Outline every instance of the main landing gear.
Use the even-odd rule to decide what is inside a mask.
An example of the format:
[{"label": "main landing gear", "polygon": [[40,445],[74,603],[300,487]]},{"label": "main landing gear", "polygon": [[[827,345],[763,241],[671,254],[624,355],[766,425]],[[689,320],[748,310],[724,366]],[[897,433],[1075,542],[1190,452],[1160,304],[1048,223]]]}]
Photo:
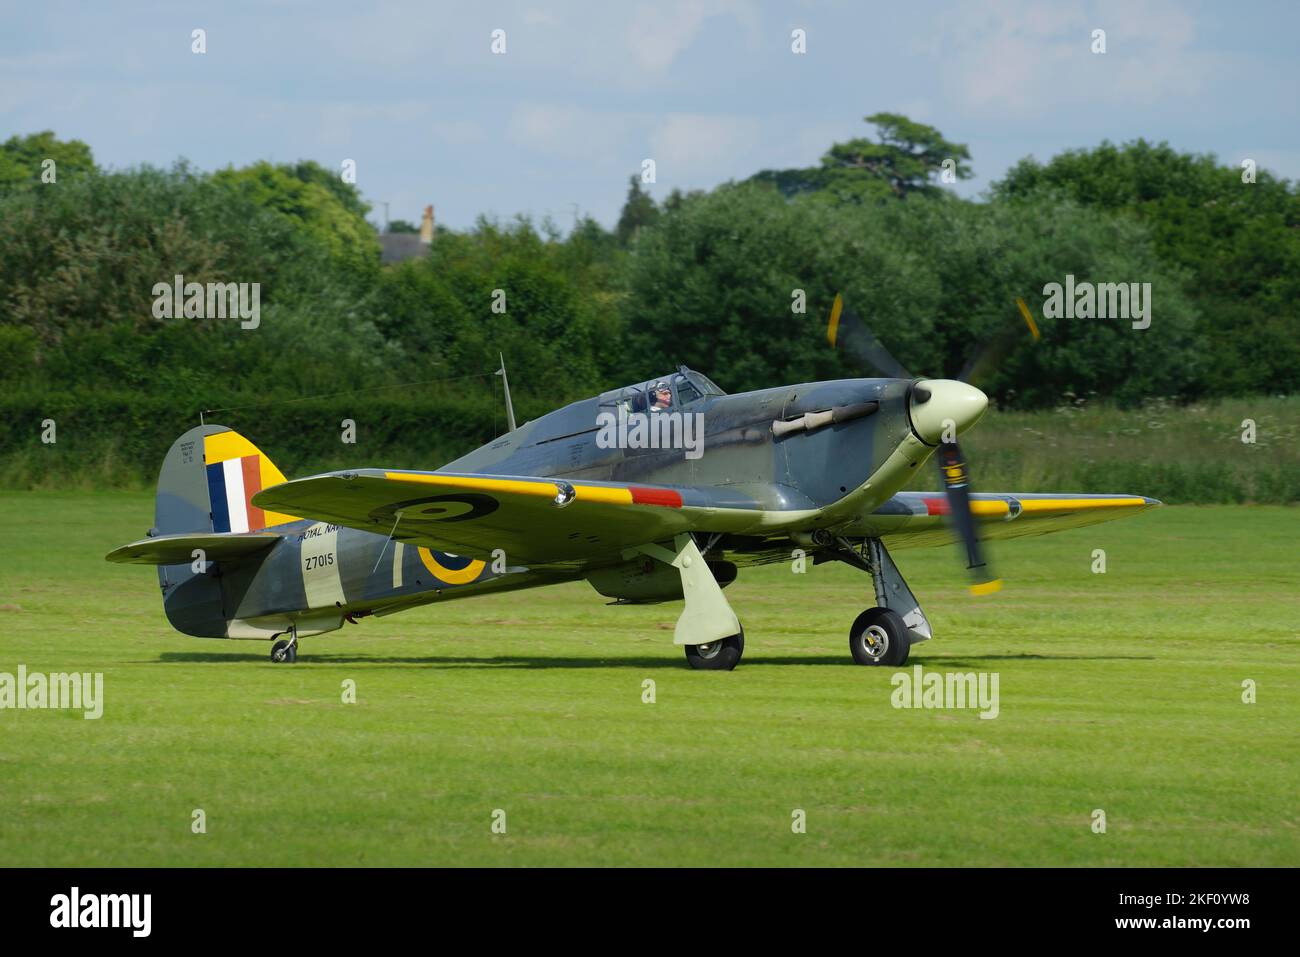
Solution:
[{"label": "main landing gear", "polygon": [[289,632],[290,638],[275,641],[272,647],[270,655],[271,661],[275,663],[296,663],[297,655],[297,637],[296,626],[291,626]]},{"label": "main landing gear", "polygon": [[907,662],[912,644],[930,639],[932,634],[929,622],[880,539],[865,539],[857,543],[840,538],[835,540],[837,558],[871,574],[877,605],[862,612],[853,622],[849,635],[850,652],[855,662],[862,665],[900,667]]},{"label": "main landing gear", "polygon": [[684,533],[674,536],[672,549],[659,544],[646,544],[626,552],[624,558],[631,558],[638,552],[679,570],[685,606],[675,626],[674,644],[685,646],[686,659],[691,668],[699,670],[733,670],[741,659],[744,647],[744,634],[740,622],[724,596],[721,587],[691,534]]}]

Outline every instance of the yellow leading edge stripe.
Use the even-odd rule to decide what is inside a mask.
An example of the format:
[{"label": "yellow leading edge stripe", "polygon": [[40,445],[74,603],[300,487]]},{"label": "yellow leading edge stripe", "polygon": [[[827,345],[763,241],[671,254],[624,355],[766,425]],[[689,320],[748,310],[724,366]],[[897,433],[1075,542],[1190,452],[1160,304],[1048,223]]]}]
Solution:
[{"label": "yellow leading edge stripe", "polygon": [[[559,488],[555,483],[543,481],[533,482],[508,479],[458,477],[433,475],[414,475],[386,472],[386,478],[396,481],[421,483],[434,485],[554,498],[559,494]],[[618,504],[633,504],[632,493],[627,489],[574,484],[576,498],[588,501]]]},{"label": "yellow leading edge stripe", "polygon": [[[1142,506],[1146,504],[1145,499],[1134,497],[1098,498],[1017,499],[1023,512],[1072,511],[1091,508],[1106,508]],[[997,516],[1009,514],[1010,504],[1003,500],[974,500],[970,503],[973,514],[983,516]]]},{"label": "yellow leading edge stripe", "polygon": [[[385,471],[385,476],[389,480],[554,498],[560,491],[554,482],[433,475],[416,475]],[[1102,498],[1018,499],[1022,512],[1032,512],[1142,506],[1147,503],[1140,497]],[[626,488],[573,484],[577,497],[587,501],[617,504],[633,504],[631,491]],[[1009,502],[1000,500],[975,500],[971,502],[972,513],[978,515],[1004,515],[1010,512]]]},{"label": "yellow leading edge stripe", "polygon": [[1023,512],[1070,510],[1093,508],[1125,507],[1142,506],[1146,504],[1144,498],[1132,497],[1125,498],[1075,499],[1019,499]]}]

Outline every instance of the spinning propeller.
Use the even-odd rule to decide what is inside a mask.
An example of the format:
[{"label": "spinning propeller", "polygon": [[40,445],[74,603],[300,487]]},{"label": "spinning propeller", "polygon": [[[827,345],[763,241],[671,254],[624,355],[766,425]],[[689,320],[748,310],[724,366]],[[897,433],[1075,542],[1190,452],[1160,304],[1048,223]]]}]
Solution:
[{"label": "spinning propeller", "polygon": [[[956,435],[975,423],[987,408],[987,396],[973,384],[1002,362],[1021,337],[1017,327],[994,337],[968,361],[959,379],[916,379],[894,358],[859,316],[844,307],[841,295],[835,296],[826,334],[831,346],[848,352],[887,378],[914,379],[909,391],[909,413],[914,433],[926,443],[937,446],[936,459],[946,495],[946,514],[965,547],[972,594],[988,594],[1001,589],[1001,580],[994,575],[983,556],[971,505],[969,472]],[[1037,327],[1022,300],[1016,301],[1035,341],[1040,338]]]}]

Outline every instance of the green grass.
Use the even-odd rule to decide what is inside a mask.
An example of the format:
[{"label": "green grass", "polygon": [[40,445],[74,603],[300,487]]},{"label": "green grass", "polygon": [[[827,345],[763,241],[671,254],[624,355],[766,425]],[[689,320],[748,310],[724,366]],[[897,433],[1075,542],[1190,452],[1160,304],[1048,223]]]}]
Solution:
[{"label": "green grass", "polygon": [[[993,556],[1008,588],[987,600],[967,597],[952,549],[901,551],[895,556],[925,604],[938,638],[917,648],[914,660],[934,669],[1000,673],[1000,717],[981,721],[975,711],[894,710],[889,671],[849,664],[846,629],[870,593],[868,577],[841,565],[749,570],[727,593],[747,627],[748,654],[735,673],[692,673],[670,639],[677,606],[610,608],[585,584],[449,603],[306,640],[297,666],[271,665],[265,644],[191,639],[173,633],[163,619],[152,569],[106,565],[104,552],[141,534],[151,521],[152,498],[136,493],[9,493],[0,497],[0,671],[103,671],[106,703],[99,722],[61,711],[0,711],[0,865],[1203,865],[1299,865],[1297,730],[1300,720],[1296,510],[1280,507],[1181,507],[1043,538],[997,543]],[[1107,550],[1108,573],[1091,574],[1092,549]],[[508,812],[508,834],[490,833],[494,808]],[[207,834],[190,833],[192,809],[206,811]],[[1258,682],[1258,703],[1241,703],[1242,680]],[[791,811],[807,811],[807,834],[791,833]],[[343,680],[356,681],[358,704],[340,703]],[[1091,833],[1093,808],[1107,812],[1107,834]],[[644,679],[657,682],[657,704],[641,703]]]},{"label": "green grass", "polygon": [[[1123,410],[1107,405],[1082,402],[1065,403],[1055,409],[1033,412],[991,412],[961,441],[975,469],[977,488],[1023,491],[1140,492],[1169,503],[1230,504],[1250,502],[1278,504],[1300,502],[1300,396],[1243,398],[1179,405],[1152,399],[1139,408]],[[1254,442],[1243,443],[1243,420],[1255,422]],[[934,477],[928,472],[920,477],[921,487],[933,487]]]}]

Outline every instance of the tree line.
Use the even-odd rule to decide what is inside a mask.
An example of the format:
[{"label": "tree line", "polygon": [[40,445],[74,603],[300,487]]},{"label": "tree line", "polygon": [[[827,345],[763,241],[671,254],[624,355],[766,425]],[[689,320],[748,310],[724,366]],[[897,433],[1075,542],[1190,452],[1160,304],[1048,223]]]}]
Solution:
[{"label": "tree line", "polygon": [[[673,191],[659,201],[636,175],[614,229],[584,217],[565,233],[548,220],[479,221],[466,231],[441,228],[427,256],[383,267],[369,208],[355,186],[313,161],[200,171],[180,160],[170,168],[100,169],[88,145],[41,132],[0,145],[0,381],[8,398],[36,411],[54,395],[71,405],[145,400],[189,417],[206,408],[433,380],[456,380],[410,390],[422,402],[482,403],[480,430],[490,433],[498,352],[505,353],[517,402],[526,416],[688,363],[731,391],[870,372],[826,345],[826,312],[838,291],[910,371],[955,376],[980,346],[1020,324],[1017,297],[1032,311],[1043,338],[1023,336],[982,385],[1003,407],[1048,407],[1067,393],[1130,405],[1155,395],[1176,400],[1294,392],[1300,375],[1300,191],[1274,175],[1140,140],[1021,160],[976,201],[958,198],[945,186],[971,175],[969,151],[931,127],[894,113],[867,117],[875,135],[832,145],[816,168],[762,171],[707,191]],[[262,318],[255,330],[222,318],[155,318],[152,289],[179,274],[187,282],[259,282]],[[1069,277],[1093,283],[1150,283],[1150,325],[1138,331],[1126,317],[1068,318],[1046,314],[1044,288]]]}]

